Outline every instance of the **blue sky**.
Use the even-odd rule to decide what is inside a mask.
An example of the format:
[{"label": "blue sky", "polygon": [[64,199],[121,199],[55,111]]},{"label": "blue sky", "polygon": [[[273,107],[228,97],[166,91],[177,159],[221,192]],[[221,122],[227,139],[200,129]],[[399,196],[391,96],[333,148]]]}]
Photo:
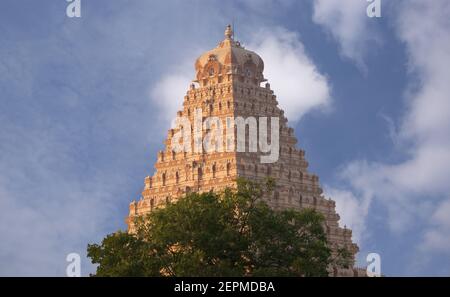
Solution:
[{"label": "blue sky", "polygon": [[382,18],[368,18],[366,14],[367,1],[360,0],[167,1],[82,1],[82,17],[70,19],[65,14],[67,1],[3,0],[0,12],[0,246],[0,275],[65,275],[67,253],[76,252],[82,254],[82,273],[87,274],[94,269],[85,256],[86,244],[98,241],[107,234],[125,227],[124,221],[130,200],[139,198],[144,177],[152,173],[156,152],[160,149],[170,120],[181,106],[182,97],[194,75],[194,61],[201,53],[214,47],[222,39],[225,25],[234,21],[237,37],[246,47],[259,53],[266,62],[266,75],[287,114],[310,164],[310,170],[318,174],[327,195],[336,201],[342,222],[354,230],[355,239],[361,250],[357,259],[362,266],[369,251],[381,254],[383,273],[387,275],[450,275],[450,83],[450,4],[444,0],[382,1]]}]

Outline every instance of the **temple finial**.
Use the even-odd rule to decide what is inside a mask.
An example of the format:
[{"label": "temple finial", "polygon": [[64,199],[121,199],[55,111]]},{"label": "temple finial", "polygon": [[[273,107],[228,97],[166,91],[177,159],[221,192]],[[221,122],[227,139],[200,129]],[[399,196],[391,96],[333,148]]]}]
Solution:
[{"label": "temple finial", "polygon": [[232,27],[231,25],[227,25],[225,32],[225,35],[226,39],[232,39],[233,37],[233,32]]}]

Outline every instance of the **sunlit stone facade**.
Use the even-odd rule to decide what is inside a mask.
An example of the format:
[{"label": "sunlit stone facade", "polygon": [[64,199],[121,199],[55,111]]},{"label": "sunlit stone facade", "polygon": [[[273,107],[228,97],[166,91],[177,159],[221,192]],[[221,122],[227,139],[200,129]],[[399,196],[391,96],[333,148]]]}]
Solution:
[{"label": "sunlit stone facade", "polygon": [[[236,143],[236,137],[231,138],[223,136],[223,151],[207,152],[174,152],[171,147],[172,139],[179,129],[169,129],[165,144],[165,150],[159,152],[154,174],[145,178],[145,183],[141,199],[131,202],[127,221],[129,232],[134,232],[133,218],[147,213],[158,207],[162,207],[169,201],[175,201],[188,192],[220,191],[227,187],[234,187],[238,176],[256,180],[262,180],[269,176],[274,178],[277,186],[274,192],[264,198],[270,206],[276,209],[295,208],[293,209],[314,208],[326,217],[326,232],[334,251],[339,247],[346,247],[355,255],[358,250],[357,244],[353,243],[351,230],[339,227],[339,216],[335,210],[335,202],[322,194],[318,176],[309,172],[304,150],[296,148],[297,141],[293,129],[289,126],[283,110],[278,106],[277,99],[263,75],[264,62],[257,54],[246,49],[233,39],[232,29],[229,25],[225,32],[225,38],[216,48],[201,55],[195,63],[196,77],[184,98],[183,106],[176,116],[187,117],[193,124],[196,110],[201,108],[203,119],[207,117],[217,117],[225,123],[227,117],[238,118],[259,117],[279,117],[279,157],[276,163],[262,163],[260,156],[266,154],[259,152],[237,152],[228,148]],[[341,269],[329,272],[333,275],[346,276],[364,275],[364,271],[360,269]],[[196,139],[192,137],[192,147]]]}]

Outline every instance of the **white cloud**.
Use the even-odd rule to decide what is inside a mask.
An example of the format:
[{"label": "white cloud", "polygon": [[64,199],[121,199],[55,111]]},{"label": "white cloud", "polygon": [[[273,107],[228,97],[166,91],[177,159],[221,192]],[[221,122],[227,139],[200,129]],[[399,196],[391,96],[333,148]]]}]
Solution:
[{"label": "white cloud", "polygon": [[187,71],[188,67],[179,67],[174,73],[163,76],[154,86],[151,91],[151,95],[150,95],[152,103],[157,107],[160,112],[159,115],[165,128],[168,128],[170,124],[176,116],[176,112],[182,109],[182,103],[192,80],[194,71]]},{"label": "white cloud", "polygon": [[340,44],[341,54],[345,57],[353,60],[361,67],[365,70],[365,65],[363,59],[368,47],[368,42],[374,41],[379,42],[375,31],[369,29],[368,21],[370,20],[367,16],[366,12],[368,4],[365,0],[314,0],[313,15],[313,21],[318,24],[323,26],[333,37]]},{"label": "white cloud", "polygon": [[336,203],[336,211],[340,216],[340,220],[339,222],[341,227],[348,226],[346,227],[352,230],[352,238],[355,242],[360,243],[362,238],[366,237],[364,233],[366,232],[365,219],[367,216],[369,208],[370,200],[369,198],[365,199],[358,199],[352,192],[339,189],[331,188],[325,188],[325,195],[331,197]]},{"label": "white cloud", "polygon": [[276,95],[281,107],[290,121],[297,122],[305,114],[315,109],[326,110],[331,105],[330,92],[330,87],[326,76],[320,73],[315,65],[306,53],[304,47],[297,34],[281,28],[272,28],[270,29],[260,30],[249,44],[248,48],[254,51],[260,55],[264,61],[265,65],[265,71],[264,73]]},{"label": "white cloud", "polygon": [[[68,133],[59,127],[44,127],[36,123],[33,128],[23,129],[3,122],[0,138],[0,173],[0,232],[4,244],[0,245],[0,275],[6,276],[19,275],[35,276],[64,275],[66,265],[65,256],[72,251],[85,256],[87,243],[98,239],[98,234],[105,233],[112,217],[120,215],[116,203],[115,191],[119,191],[121,176],[113,172],[98,173],[93,177],[85,179],[90,173],[86,172],[80,176],[77,172],[76,154],[73,149],[73,143],[59,139],[59,133]],[[86,274],[93,269],[83,257],[82,273]]]},{"label": "white cloud", "polygon": [[397,18],[394,23],[399,39],[404,42],[408,55],[408,66],[413,78],[410,83],[410,91],[406,97],[405,115],[399,124],[399,129],[396,140],[405,157],[405,161],[394,164],[382,162],[352,161],[340,174],[341,179],[346,182],[361,201],[376,199],[386,207],[389,214],[388,223],[393,231],[409,230],[413,224],[426,224],[431,215],[432,222],[423,239],[422,247],[449,251],[448,230],[441,226],[447,226],[450,215],[447,202],[442,204],[442,197],[446,197],[450,191],[448,179],[450,172],[450,87],[447,80],[450,75],[450,21],[448,17],[450,13],[450,3],[446,1],[417,1],[401,1],[396,8]]},{"label": "white cloud", "polygon": [[[281,107],[290,121],[297,122],[306,113],[316,109],[326,110],[331,105],[330,88],[327,78],[319,72],[317,68],[305,52],[304,47],[297,34],[281,28],[266,28],[253,35],[246,48],[259,54],[264,61],[265,67],[264,74],[274,90]],[[171,70],[165,75],[151,88],[151,99],[161,112],[164,122],[167,126],[182,106],[182,101],[195,74],[193,66],[196,57],[190,56],[174,62],[180,64],[170,66]]]},{"label": "white cloud", "polygon": [[450,249],[450,199],[449,199],[439,204],[432,216],[431,215],[430,224],[433,226],[427,230],[424,236],[424,241],[421,247],[424,251],[434,250],[446,253],[448,253]]}]

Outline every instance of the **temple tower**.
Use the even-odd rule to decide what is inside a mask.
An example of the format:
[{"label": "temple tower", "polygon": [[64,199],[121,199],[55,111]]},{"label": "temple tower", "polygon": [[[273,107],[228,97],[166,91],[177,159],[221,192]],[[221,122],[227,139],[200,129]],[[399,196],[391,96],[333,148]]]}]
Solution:
[{"label": "temple tower", "polygon": [[[143,193],[139,200],[131,202],[127,221],[129,233],[134,231],[133,218],[147,213],[158,207],[163,207],[167,202],[175,200],[192,191],[198,192],[219,191],[236,185],[236,177],[243,177],[254,180],[261,180],[270,176],[276,180],[276,188],[273,194],[263,198],[274,209],[295,208],[293,209],[314,208],[326,217],[326,232],[334,250],[345,246],[354,256],[358,251],[358,246],[351,241],[352,231],[338,226],[339,216],[336,212],[334,200],[324,198],[318,176],[309,172],[304,150],[296,148],[297,141],[293,128],[288,126],[288,121],[278,104],[277,99],[263,75],[264,63],[259,55],[244,48],[239,42],[234,40],[231,26],[227,26],[224,40],[219,43],[217,47],[201,55],[195,62],[196,77],[185,96],[182,109],[177,112],[177,116],[188,119],[192,124],[190,128],[190,150],[174,151],[173,142],[183,127],[176,127],[168,131],[164,150],[159,152],[153,176],[146,177]],[[256,126],[261,126],[260,119],[268,118],[267,123],[269,139],[271,134],[271,118],[277,118],[279,122],[279,145],[276,162],[262,162],[262,157],[268,155],[260,150],[251,151],[251,120],[245,121],[245,143],[246,151],[240,151],[236,149],[238,145],[237,127],[231,136],[224,131],[229,118],[242,119],[256,118]],[[220,143],[211,143],[216,149],[210,152],[203,148],[199,150],[201,139],[195,138],[199,131],[204,137],[218,121],[224,130]],[[359,269],[341,269],[330,273],[334,275],[361,276],[364,272]],[[213,119],[208,127],[208,118]],[[195,130],[195,121],[200,121]]]}]

